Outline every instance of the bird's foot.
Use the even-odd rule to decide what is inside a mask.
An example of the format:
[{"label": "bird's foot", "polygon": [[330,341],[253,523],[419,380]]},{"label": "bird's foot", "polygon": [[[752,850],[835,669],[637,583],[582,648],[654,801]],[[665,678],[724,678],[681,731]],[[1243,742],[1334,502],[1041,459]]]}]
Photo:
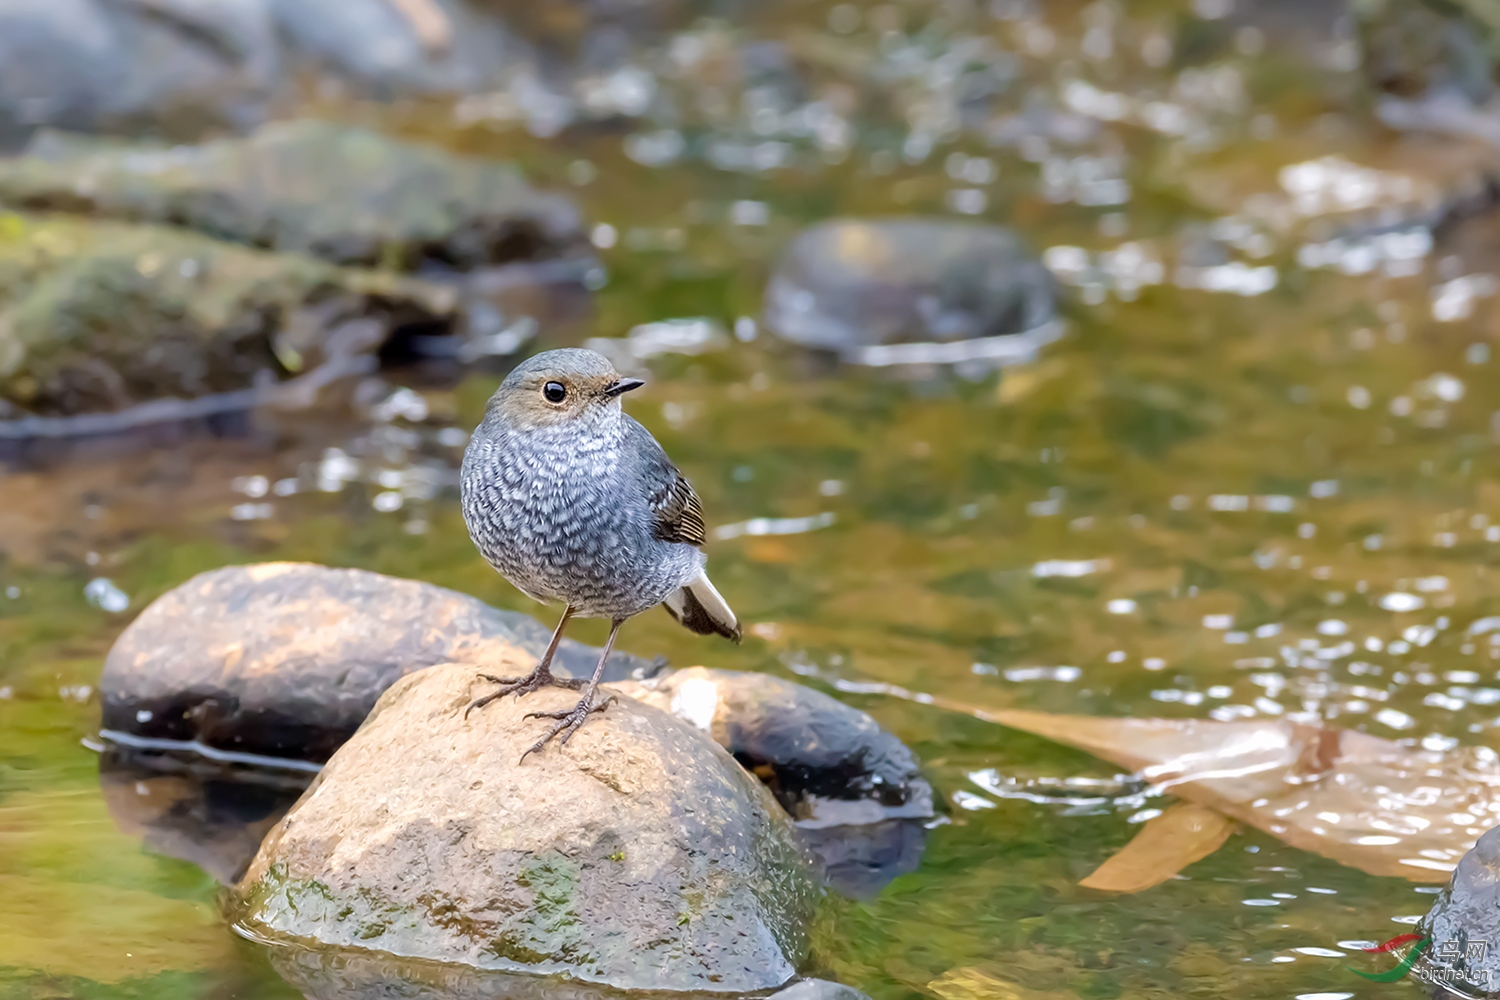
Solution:
[{"label": "bird's foot", "polygon": [[524,677],[498,677],[487,674],[478,674],[479,678],[488,682],[500,685],[500,689],[471,702],[465,712],[465,718],[475,709],[482,708],[489,703],[510,694],[515,694],[518,698],[546,687],[554,686],[577,690],[582,689],[587,682],[581,679],[557,677],[545,666],[539,665],[532,673]]},{"label": "bird's foot", "polygon": [[589,692],[572,709],[556,711],[542,711],[527,713],[524,718],[551,718],[556,720],[546,735],[523,754],[518,762],[523,762],[529,754],[540,751],[549,741],[561,735],[560,745],[565,743],[593,712],[601,712],[617,698],[613,695],[607,695],[601,700],[596,702],[594,692]]}]

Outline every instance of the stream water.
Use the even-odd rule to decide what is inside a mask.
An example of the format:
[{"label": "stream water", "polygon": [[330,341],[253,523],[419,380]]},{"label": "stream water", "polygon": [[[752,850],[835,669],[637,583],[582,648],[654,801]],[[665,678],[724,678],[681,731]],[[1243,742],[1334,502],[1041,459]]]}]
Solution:
[{"label": "stream water", "polygon": [[[606,276],[588,317],[544,335],[558,345],[672,318],[706,317],[720,330],[698,349],[641,358],[650,383],[627,402],[698,488],[710,526],[713,578],[750,629],[740,648],[690,635],[656,612],[630,623],[620,646],[648,656],[802,678],[869,712],[917,751],[945,806],[919,867],[866,900],[831,900],[820,920],[809,970],[886,998],[1336,997],[1419,994],[1415,983],[1372,987],[1343,968],[1356,947],[1406,931],[1436,888],[1369,876],[1247,830],[1170,882],[1134,896],[1110,897],[1076,885],[1170,799],[1137,795],[1094,757],[922,703],[921,692],[963,704],[1086,714],[1230,719],[1298,715],[1436,749],[1500,740],[1499,646],[1470,624],[1500,613],[1500,372],[1494,268],[1500,229],[1483,211],[1433,227],[1434,208],[1500,158],[1477,138],[1389,130],[1359,70],[1357,42],[1325,4],[1268,4],[1252,16],[1223,3],[912,3],[770,3],[733,21],[701,21],[663,41],[636,77],[599,84],[621,102],[642,79],[676,98],[676,117],[549,132],[502,100],[450,108],[330,106],[322,112],[523,165],[539,185],[570,191],[590,220]],[[457,512],[455,465],[498,372],[439,385],[388,371],[395,393],[367,419],[274,417],[238,434],[88,450],[0,473],[0,997],[270,998],[299,995],[216,916],[216,882],[191,864],[149,851],[100,794],[95,686],[107,647],[136,611],[197,572],[228,563],[296,558],[420,578],[548,618],[480,562]],[[1032,363],[995,371],[838,365],[790,350],[758,324],[767,274],[781,248],[808,223],[837,215],[966,217],[1013,226],[1061,281],[1063,335]],[[753,40],[776,44],[796,72],[747,64]],[[584,622],[575,636],[601,643],[603,623]]]}]

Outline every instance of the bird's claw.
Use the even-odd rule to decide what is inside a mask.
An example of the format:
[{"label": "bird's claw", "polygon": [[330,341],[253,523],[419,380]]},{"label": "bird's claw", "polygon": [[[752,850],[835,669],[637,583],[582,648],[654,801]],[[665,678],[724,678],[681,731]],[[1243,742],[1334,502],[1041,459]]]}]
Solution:
[{"label": "bird's claw", "polygon": [[540,667],[525,677],[499,677],[481,673],[477,678],[501,686],[499,690],[472,701],[465,710],[465,719],[473,711],[509,694],[514,694],[519,698],[545,687],[554,686],[577,690],[582,689],[587,682],[579,679],[558,677],[552,674],[548,669]]},{"label": "bird's claw", "polygon": [[608,695],[598,702],[592,701],[592,695],[588,695],[571,709],[555,711],[540,711],[527,713],[523,718],[551,718],[557,720],[543,738],[522,754],[517,764],[524,762],[526,756],[539,751],[550,741],[561,734],[560,745],[565,744],[592,713],[602,711],[617,698],[613,695]]}]

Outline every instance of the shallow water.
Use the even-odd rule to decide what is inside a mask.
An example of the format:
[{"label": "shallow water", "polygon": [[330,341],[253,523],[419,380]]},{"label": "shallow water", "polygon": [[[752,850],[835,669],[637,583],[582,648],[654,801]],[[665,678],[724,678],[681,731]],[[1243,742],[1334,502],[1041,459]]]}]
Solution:
[{"label": "shallow water", "polygon": [[[624,630],[622,648],[690,663],[800,676],[867,710],[916,749],[947,808],[919,867],[870,900],[829,903],[810,968],[881,998],[1370,995],[1343,966],[1351,946],[1399,934],[1430,906],[1433,888],[1370,876],[1246,831],[1166,885],[1114,898],[1075,885],[1171,800],[1067,779],[1113,779],[1116,770],[1084,754],[900,696],[923,692],[964,704],[1086,714],[1230,719],[1298,715],[1434,748],[1497,744],[1497,645],[1468,626],[1500,611],[1491,566],[1500,565],[1500,410],[1493,267],[1500,229],[1483,215],[1428,234],[1431,207],[1498,155],[1473,141],[1387,132],[1321,7],[1268,4],[1260,21],[1202,17],[1229,4],[1049,5],[970,5],[768,5],[736,27],[704,21],[641,60],[676,111],[542,138],[498,113],[336,107],[329,112],[526,164],[533,178],[572,192],[592,220],[607,276],[591,324],[551,334],[557,344],[670,318],[708,316],[726,331],[701,353],[648,358],[651,385],[628,402],[695,483],[710,521],[712,576],[751,630],[741,648],[693,637],[654,612]],[[136,610],[196,572],[230,562],[299,558],[420,578],[540,614],[474,556],[457,511],[453,469],[497,374],[473,374],[455,388],[392,372],[400,391],[366,421],[279,416],[227,440],[199,436],[121,455],[116,448],[0,477],[0,997],[290,997],[298,994],[215,916],[216,883],[191,865],[150,852],[109,818],[88,738],[98,723],[93,691],[108,644]],[[844,368],[788,350],[752,324],[773,254],[803,224],[830,216],[913,213],[972,217],[1014,225],[1064,282],[1066,334],[1034,363],[998,373]],[[783,39],[792,69],[759,72],[731,57],[749,39]],[[575,636],[600,643],[603,623],[589,622]]]}]

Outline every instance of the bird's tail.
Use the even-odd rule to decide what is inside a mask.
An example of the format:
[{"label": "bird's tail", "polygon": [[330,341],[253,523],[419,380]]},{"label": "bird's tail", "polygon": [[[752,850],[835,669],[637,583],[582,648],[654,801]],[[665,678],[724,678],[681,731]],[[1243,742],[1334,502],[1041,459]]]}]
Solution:
[{"label": "bird's tail", "polygon": [[719,634],[737,643],[741,641],[741,630],[736,616],[705,574],[701,572],[695,579],[666,598],[663,605],[676,620],[693,632],[704,635]]}]

